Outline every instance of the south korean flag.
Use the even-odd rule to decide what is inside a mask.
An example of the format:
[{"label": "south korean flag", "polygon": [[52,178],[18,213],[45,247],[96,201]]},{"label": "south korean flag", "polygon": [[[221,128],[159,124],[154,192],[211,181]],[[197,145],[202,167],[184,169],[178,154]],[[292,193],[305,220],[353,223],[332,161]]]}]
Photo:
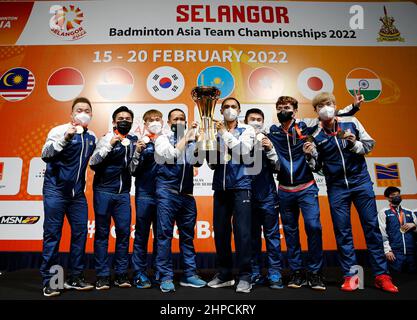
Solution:
[{"label": "south korean flag", "polygon": [[165,101],[174,99],[178,97],[182,92],[185,86],[185,82],[184,77],[180,71],[172,67],[165,66],[163,67],[159,67],[152,71],[149,75],[147,79],[147,89],[150,94],[156,99]]}]

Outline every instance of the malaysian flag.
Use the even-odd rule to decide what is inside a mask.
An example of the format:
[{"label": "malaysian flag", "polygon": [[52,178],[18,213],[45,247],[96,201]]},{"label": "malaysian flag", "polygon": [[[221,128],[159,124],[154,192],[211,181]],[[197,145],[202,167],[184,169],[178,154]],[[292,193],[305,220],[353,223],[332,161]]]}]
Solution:
[{"label": "malaysian flag", "polygon": [[12,102],[22,100],[29,96],[33,90],[35,86],[35,78],[33,74],[30,70],[23,68],[13,68],[4,73],[0,80],[0,95],[5,99]]}]

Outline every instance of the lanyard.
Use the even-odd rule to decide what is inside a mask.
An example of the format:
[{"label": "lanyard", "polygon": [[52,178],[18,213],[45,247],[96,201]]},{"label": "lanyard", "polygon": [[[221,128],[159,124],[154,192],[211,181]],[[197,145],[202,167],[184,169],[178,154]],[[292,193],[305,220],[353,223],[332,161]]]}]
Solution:
[{"label": "lanyard", "polygon": [[307,138],[307,136],[303,135],[302,134],[302,133],[299,127],[298,128],[298,124],[295,124],[294,128],[295,128],[297,134],[300,140]]},{"label": "lanyard", "polygon": [[338,122],[336,120],[336,124],[335,122],[334,126],[337,125],[337,130],[335,127],[333,131],[333,132],[328,133],[326,129],[323,127],[324,130],[323,130],[326,135],[331,136],[336,136],[342,131],[341,127],[340,127]]},{"label": "lanyard", "polygon": [[117,135],[119,135],[123,137],[121,138],[126,138],[127,137],[127,133],[126,135],[121,134],[117,129],[114,129],[114,133]]},{"label": "lanyard", "polygon": [[404,213],[400,207],[399,214],[391,205],[390,207],[392,212],[395,214],[399,221],[401,226],[404,224]]},{"label": "lanyard", "polygon": [[[304,139],[308,136],[303,135],[300,128],[299,127],[297,123],[295,123],[294,128],[296,132],[296,133],[300,140]],[[293,135],[286,130],[282,127],[282,130],[287,134],[292,137]],[[291,123],[288,129],[290,128],[292,123]]]}]

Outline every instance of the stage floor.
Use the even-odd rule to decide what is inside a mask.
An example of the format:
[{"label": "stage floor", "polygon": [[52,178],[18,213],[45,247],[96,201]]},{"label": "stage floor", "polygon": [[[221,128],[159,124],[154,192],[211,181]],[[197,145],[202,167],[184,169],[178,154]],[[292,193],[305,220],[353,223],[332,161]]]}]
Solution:
[{"label": "stage floor", "polygon": [[[128,289],[111,288],[110,290],[102,291],[95,290],[88,292],[66,291],[59,297],[49,298],[43,297],[41,289],[41,278],[38,270],[30,269],[4,273],[0,276],[0,300],[36,300],[40,299],[71,300],[197,300],[281,300],[417,300],[417,275],[403,274],[395,275],[394,281],[400,289],[399,294],[390,294],[379,290],[373,287],[373,278],[368,269],[365,273],[365,289],[350,293],[342,292],[339,288],[341,280],[341,274],[339,268],[327,268],[325,272],[327,286],[327,290],[323,292],[313,290],[309,288],[273,290],[264,285],[256,286],[250,294],[236,294],[233,288],[212,289],[207,287],[199,289],[178,286],[180,273],[176,272],[176,293],[162,294],[157,286],[147,289],[138,289],[133,287]],[[204,280],[211,279],[215,270],[201,270],[200,274]],[[86,270],[86,280],[91,281],[95,279],[94,270]],[[287,280],[288,274],[284,271],[284,284]]]}]

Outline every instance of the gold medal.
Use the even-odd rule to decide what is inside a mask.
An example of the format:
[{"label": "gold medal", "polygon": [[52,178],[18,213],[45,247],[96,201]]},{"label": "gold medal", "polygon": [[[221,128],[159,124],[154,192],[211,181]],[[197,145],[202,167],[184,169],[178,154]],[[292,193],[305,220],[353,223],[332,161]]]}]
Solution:
[{"label": "gold medal", "polygon": [[404,230],[404,226],[403,224],[400,228],[400,232],[404,234],[405,233],[407,232]]},{"label": "gold medal", "polygon": [[346,132],[343,130],[341,130],[337,132],[337,138],[342,139],[344,139]]},{"label": "gold medal", "polygon": [[262,139],[266,137],[265,136],[263,133],[259,133],[256,137],[257,141],[262,142]]},{"label": "gold medal", "polygon": [[225,154],[224,158],[225,162],[229,162],[231,159],[232,158],[230,154],[226,153],[228,154]]},{"label": "gold medal", "polygon": [[314,142],[314,137],[311,135],[309,135],[305,137],[305,141],[308,142],[312,142],[310,143]]},{"label": "gold medal", "polygon": [[76,127],[76,133],[78,134],[82,134],[84,132],[84,128],[82,126],[78,125]]},{"label": "gold medal", "polygon": [[125,146],[129,146],[130,144],[130,140],[128,138],[124,138],[121,142],[122,145]]},{"label": "gold medal", "polygon": [[146,144],[150,142],[150,138],[148,136],[144,136],[142,139],[142,141]]}]

